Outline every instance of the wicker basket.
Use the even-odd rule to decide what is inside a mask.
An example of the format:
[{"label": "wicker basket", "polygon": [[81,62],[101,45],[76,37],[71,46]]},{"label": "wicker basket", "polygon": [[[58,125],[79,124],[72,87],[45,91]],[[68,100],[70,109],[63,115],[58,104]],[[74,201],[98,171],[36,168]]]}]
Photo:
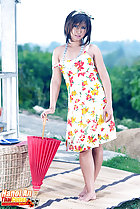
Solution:
[{"label": "wicker basket", "polygon": [[31,177],[29,161],[28,154],[28,147],[27,142],[22,142],[15,145],[5,146],[0,146],[0,191],[4,189],[10,190],[22,188],[27,187],[30,185],[31,181]]}]

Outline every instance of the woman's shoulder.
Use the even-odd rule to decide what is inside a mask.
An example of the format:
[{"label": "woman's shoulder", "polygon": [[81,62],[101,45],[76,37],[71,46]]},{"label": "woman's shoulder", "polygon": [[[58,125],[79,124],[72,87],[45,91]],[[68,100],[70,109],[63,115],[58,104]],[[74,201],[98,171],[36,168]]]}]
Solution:
[{"label": "woman's shoulder", "polygon": [[99,50],[98,46],[94,44],[90,44],[89,46],[89,50],[94,50],[95,51]]},{"label": "woman's shoulder", "polygon": [[63,52],[64,54],[65,45],[63,45],[56,47],[53,51],[53,56],[58,57],[59,61],[61,59]]},{"label": "woman's shoulder", "polygon": [[53,53],[58,54],[62,53],[64,51],[65,47],[65,45],[63,45],[56,47],[53,51]]},{"label": "woman's shoulder", "polygon": [[94,44],[90,44],[89,46],[89,50],[88,51],[90,55],[91,53],[92,57],[94,57],[99,53],[101,53],[99,47],[98,46]]}]

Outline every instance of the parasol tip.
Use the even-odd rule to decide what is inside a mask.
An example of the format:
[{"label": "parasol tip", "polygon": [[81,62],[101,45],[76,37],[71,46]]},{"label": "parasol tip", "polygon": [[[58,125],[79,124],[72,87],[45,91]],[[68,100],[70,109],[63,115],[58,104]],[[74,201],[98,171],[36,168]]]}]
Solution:
[{"label": "parasol tip", "polygon": [[36,197],[38,196],[39,190],[34,190],[33,193],[33,197],[37,198]]}]

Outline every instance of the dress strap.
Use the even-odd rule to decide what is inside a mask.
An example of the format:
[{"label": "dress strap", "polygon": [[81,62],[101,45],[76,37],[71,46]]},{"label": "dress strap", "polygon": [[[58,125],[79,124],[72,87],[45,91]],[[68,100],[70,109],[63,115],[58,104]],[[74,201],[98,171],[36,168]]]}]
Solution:
[{"label": "dress strap", "polygon": [[65,49],[63,54],[62,61],[64,63],[65,58],[68,46],[68,41],[65,46]]},{"label": "dress strap", "polygon": [[90,45],[90,44],[88,44],[85,48],[84,52],[85,50],[87,53]]}]

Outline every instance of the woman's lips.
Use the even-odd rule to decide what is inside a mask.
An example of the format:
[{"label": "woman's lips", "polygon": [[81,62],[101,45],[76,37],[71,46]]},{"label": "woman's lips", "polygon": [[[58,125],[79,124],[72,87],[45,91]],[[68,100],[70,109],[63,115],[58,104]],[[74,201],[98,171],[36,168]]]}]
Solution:
[{"label": "woman's lips", "polygon": [[78,35],[74,35],[79,38],[82,36]]}]

